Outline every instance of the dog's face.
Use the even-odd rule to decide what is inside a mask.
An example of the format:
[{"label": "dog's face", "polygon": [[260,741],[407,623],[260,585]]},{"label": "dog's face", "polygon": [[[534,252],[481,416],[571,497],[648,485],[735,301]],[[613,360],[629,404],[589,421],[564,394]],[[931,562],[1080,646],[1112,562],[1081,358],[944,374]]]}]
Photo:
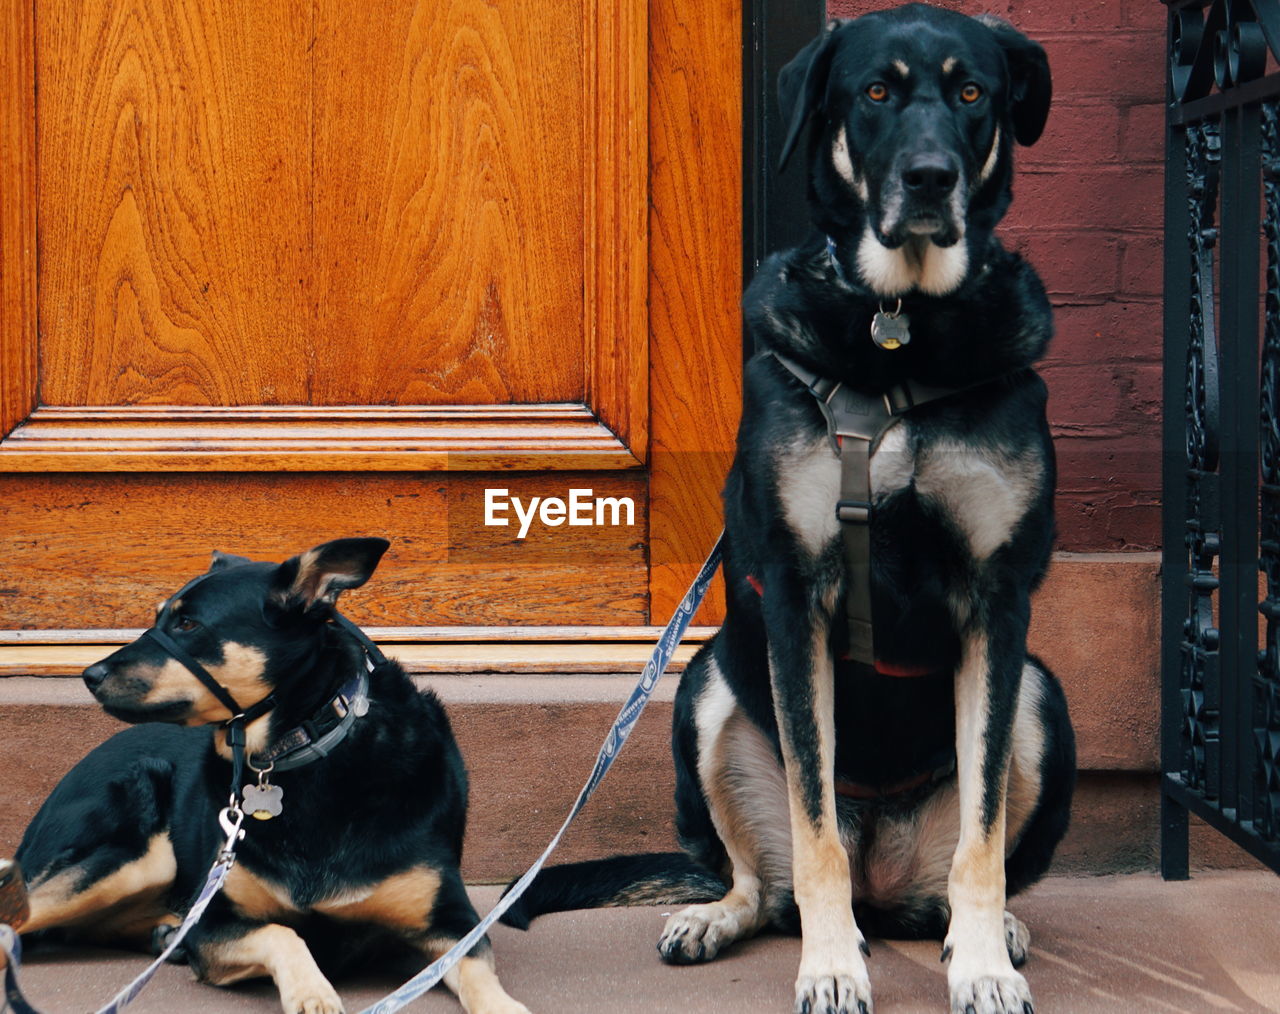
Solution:
[{"label": "dog's face", "polygon": [[997,18],[977,19],[919,3],[832,24],[783,69],[778,82],[783,113],[791,122],[782,158],[785,164],[810,118],[817,122],[810,141],[810,193],[819,227],[856,248],[858,270],[864,284],[882,295],[901,295],[914,289],[939,296],[958,288],[971,266],[970,248],[988,236],[1008,205],[1013,141],[1029,145],[1039,138],[1047,118],[1052,91],[1044,49]]},{"label": "dog's face", "polygon": [[[319,643],[334,602],[342,591],[366,583],[389,544],[383,539],[344,539],[324,544],[278,565],[215,552],[209,573],[157,607],[155,625],[200,663],[243,709],[254,706],[291,674],[303,669]],[[222,722],[233,716],[201,681],[151,637],[143,636],[83,672],[87,686],[109,714],[128,722],[163,721],[192,725]]]}]

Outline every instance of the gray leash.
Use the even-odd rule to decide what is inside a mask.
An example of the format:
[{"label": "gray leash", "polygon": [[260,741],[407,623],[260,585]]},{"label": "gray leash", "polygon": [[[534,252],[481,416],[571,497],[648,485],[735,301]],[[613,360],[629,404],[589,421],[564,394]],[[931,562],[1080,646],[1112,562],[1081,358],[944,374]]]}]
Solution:
[{"label": "gray leash", "polygon": [[472,950],[494,923],[524,894],[611,766],[627,740],[705,595],[720,564],[723,532],[660,638],[637,684],[612,725],[599,752],[592,772],[565,820],[542,854],[481,922],[446,953],[395,991],[359,1014],[390,1014],[401,1009],[439,983],[447,972]]},{"label": "gray leash", "polygon": [[[207,876],[205,884],[180,925],[171,933],[164,949],[150,965],[96,1014],[115,1014],[132,1003],[199,920],[213,897],[221,888],[235,861],[234,844],[245,835],[241,827],[245,815],[233,796],[229,806],[220,813],[219,820],[227,838]],[[17,933],[9,926],[0,923],[0,951],[6,959],[4,982],[4,1006],[0,1006],[0,1014],[8,1008],[15,1014],[41,1014],[25,998],[18,984],[18,969],[21,959],[21,941]]]},{"label": "gray leash", "polygon": [[227,836],[226,840],[207,876],[205,884],[180,925],[170,936],[164,949],[146,969],[95,1014],[115,1014],[133,1002],[202,916],[209,903],[222,887],[235,861],[235,843],[244,837],[242,826],[245,815],[234,795],[228,807],[220,812],[219,821]]}]

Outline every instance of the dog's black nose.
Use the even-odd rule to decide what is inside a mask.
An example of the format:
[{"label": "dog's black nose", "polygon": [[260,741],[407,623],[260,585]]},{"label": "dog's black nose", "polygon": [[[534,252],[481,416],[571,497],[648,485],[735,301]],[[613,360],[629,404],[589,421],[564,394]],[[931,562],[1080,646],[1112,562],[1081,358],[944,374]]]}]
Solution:
[{"label": "dog's black nose", "polygon": [[910,193],[923,199],[938,200],[947,197],[954,188],[959,178],[959,172],[950,161],[942,156],[929,154],[915,157],[903,173],[903,184]]},{"label": "dog's black nose", "polygon": [[96,691],[109,674],[109,669],[103,662],[99,662],[85,669],[83,673],[83,678],[90,691]]}]

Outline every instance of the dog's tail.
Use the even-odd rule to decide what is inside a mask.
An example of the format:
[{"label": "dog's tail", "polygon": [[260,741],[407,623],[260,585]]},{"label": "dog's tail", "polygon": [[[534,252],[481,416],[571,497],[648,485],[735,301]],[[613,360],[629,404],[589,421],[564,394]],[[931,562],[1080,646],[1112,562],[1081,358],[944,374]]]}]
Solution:
[{"label": "dog's tail", "polygon": [[604,859],[549,867],[540,872],[527,891],[501,918],[501,922],[520,929],[527,929],[534,918],[546,913],[578,909],[635,905],[688,904],[718,900],[724,895],[727,886],[723,880],[681,852],[616,856]]}]

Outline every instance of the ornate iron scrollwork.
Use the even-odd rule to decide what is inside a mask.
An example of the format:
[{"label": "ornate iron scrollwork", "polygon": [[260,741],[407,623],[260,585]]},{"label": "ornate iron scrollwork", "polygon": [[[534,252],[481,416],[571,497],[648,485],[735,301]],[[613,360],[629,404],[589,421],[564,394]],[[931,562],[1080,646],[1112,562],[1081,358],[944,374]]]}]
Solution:
[{"label": "ornate iron scrollwork", "polygon": [[1267,254],[1264,338],[1260,368],[1260,520],[1259,567],[1266,579],[1266,597],[1259,607],[1266,624],[1264,648],[1259,654],[1257,675],[1254,681],[1254,734],[1258,758],[1254,779],[1254,829],[1261,837],[1274,839],[1280,836],[1280,106],[1271,101],[1262,108],[1262,156],[1264,196],[1264,230]]},{"label": "ornate iron scrollwork", "polygon": [[1210,793],[1215,791],[1220,733],[1220,700],[1218,676],[1219,633],[1214,620],[1214,596],[1219,584],[1215,568],[1221,549],[1217,488],[1219,405],[1214,283],[1214,250],[1217,240],[1215,221],[1220,179],[1221,138],[1217,123],[1208,122],[1187,128],[1187,192],[1190,216],[1189,241],[1191,248],[1190,324],[1185,376],[1186,448],[1187,465],[1186,546],[1188,557],[1188,599],[1182,648],[1183,778],[1188,787]]},{"label": "ornate iron scrollwork", "polygon": [[1187,5],[1172,13],[1172,50],[1170,54],[1170,78],[1175,100],[1184,103],[1207,96],[1215,87],[1225,90],[1259,78],[1266,73],[1268,49],[1280,56],[1280,5],[1274,0],[1216,0],[1210,4]]}]

